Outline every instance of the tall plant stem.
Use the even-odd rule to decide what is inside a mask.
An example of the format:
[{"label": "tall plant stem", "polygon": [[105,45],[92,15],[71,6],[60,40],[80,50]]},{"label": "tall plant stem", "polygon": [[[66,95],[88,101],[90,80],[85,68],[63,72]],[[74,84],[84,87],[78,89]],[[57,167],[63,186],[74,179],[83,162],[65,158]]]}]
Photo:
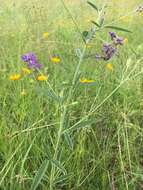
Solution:
[{"label": "tall plant stem", "polygon": [[[79,62],[75,70],[75,71],[72,82],[71,87],[70,87],[66,103],[66,105],[64,104],[61,105],[61,117],[60,126],[58,132],[57,140],[55,148],[55,152],[53,158],[53,160],[57,160],[58,158],[59,148],[61,140],[62,133],[65,119],[68,109],[68,106],[67,105],[69,104],[72,97],[73,91],[74,88],[77,80],[77,76],[78,76],[81,64],[82,64],[86,49],[86,45],[84,45],[83,50],[80,57]],[[51,174],[50,179],[50,190],[53,190],[53,185],[55,174],[55,165],[52,164]]]}]

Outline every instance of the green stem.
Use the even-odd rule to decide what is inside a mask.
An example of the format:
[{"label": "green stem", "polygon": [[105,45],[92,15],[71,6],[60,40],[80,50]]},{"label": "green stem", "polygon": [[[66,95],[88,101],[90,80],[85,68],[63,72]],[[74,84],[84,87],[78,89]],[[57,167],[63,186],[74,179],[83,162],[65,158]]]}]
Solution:
[{"label": "green stem", "polygon": [[[55,148],[55,152],[53,158],[53,160],[57,160],[58,156],[59,144],[60,146],[61,139],[64,123],[65,118],[67,113],[68,108],[67,106],[69,103],[72,97],[74,86],[75,88],[75,85],[79,71],[80,67],[84,57],[86,49],[86,44],[83,49],[82,53],[80,57],[79,62],[76,68],[73,78],[71,87],[70,87],[67,100],[66,105],[61,105],[61,113],[62,111],[61,116],[60,127],[59,127],[57,140]],[[53,183],[55,175],[55,165],[52,164],[51,174],[50,179],[50,190],[53,190]]]}]

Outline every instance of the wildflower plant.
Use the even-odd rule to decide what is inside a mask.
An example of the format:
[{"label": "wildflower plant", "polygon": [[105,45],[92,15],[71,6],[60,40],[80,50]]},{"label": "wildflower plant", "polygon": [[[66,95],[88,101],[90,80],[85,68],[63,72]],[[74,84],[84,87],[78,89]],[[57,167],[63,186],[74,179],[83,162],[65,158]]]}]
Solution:
[{"label": "wildflower plant", "polygon": [[38,62],[36,55],[34,53],[30,52],[30,53],[25,54],[21,56],[22,61],[23,61],[28,65],[26,66],[30,69],[32,69],[36,70],[41,68],[43,66],[39,63]]},{"label": "wildflower plant", "polygon": [[[65,129],[65,126],[68,125],[70,116],[69,115],[70,109],[68,106],[72,100],[75,91],[77,87],[77,80],[81,83],[86,84],[94,83],[95,79],[89,79],[83,78],[79,80],[80,72],[80,68],[83,62],[86,57],[86,51],[87,47],[97,35],[97,33],[102,33],[103,31],[107,33],[107,29],[117,30],[119,31],[130,32],[130,31],[121,27],[116,26],[108,25],[105,24],[105,12],[106,6],[104,6],[100,9],[94,4],[90,2],[87,3],[96,11],[98,17],[97,21],[92,21],[93,26],[87,31],[83,31],[82,34],[82,38],[84,43],[83,48],[77,48],[76,50],[76,54],[79,60],[75,69],[71,83],[70,87],[69,88],[68,93],[60,105],[61,109],[61,115],[60,126],[59,126],[57,139],[55,147],[55,151],[52,159],[58,161],[59,156],[61,152],[59,147],[60,147],[62,137],[64,137],[68,143],[69,144],[73,143],[72,142],[70,135],[67,131],[71,131],[75,129],[76,128],[76,124],[74,125],[75,127],[71,127],[71,129]],[[109,34],[111,39],[111,43],[103,43],[102,52],[102,53],[97,55],[96,52],[96,48],[95,51],[94,58],[99,59],[97,60],[102,60],[107,61],[113,58],[114,55],[116,55],[118,46],[122,46],[123,44],[124,39],[123,38],[118,36],[116,33],[111,31]],[[56,169],[55,165],[52,165],[50,179],[50,190],[53,190],[53,185],[55,178],[56,173]],[[93,119],[92,121],[89,113],[85,117],[78,121],[78,125],[86,123],[86,124],[90,125],[93,121]],[[107,67],[109,70],[113,70],[113,66],[110,64],[108,64]]]},{"label": "wildflower plant", "polygon": [[13,81],[16,81],[21,79],[21,75],[19,74],[14,74],[10,75],[9,79]]},{"label": "wildflower plant", "polygon": [[124,39],[121,37],[119,37],[115,34],[117,33],[111,32],[109,32],[112,42],[113,43],[104,43],[103,46],[102,50],[103,54],[101,55],[96,55],[96,58],[99,59],[97,60],[102,59],[106,61],[110,60],[113,56],[117,54],[117,46],[125,44],[124,43]]},{"label": "wildflower plant", "polygon": [[[96,187],[86,185],[90,179],[92,172],[99,176],[102,180],[103,189],[106,189],[107,181],[106,182],[107,175],[112,186],[113,185],[116,174],[110,177],[110,170],[115,169],[106,162],[106,154],[102,151],[107,149],[107,157],[110,157],[110,150],[119,150],[120,155],[124,150],[120,150],[124,144],[120,140],[120,134],[121,130],[125,130],[123,139],[126,139],[128,131],[122,127],[115,136],[111,128],[111,135],[106,133],[104,122],[110,115],[114,115],[112,110],[106,110],[106,106],[97,113],[97,110],[103,106],[120,87],[124,83],[129,79],[131,74],[135,72],[134,67],[126,77],[122,76],[121,81],[109,94],[101,91],[107,81],[103,79],[99,85],[97,75],[93,76],[87,76],[88,71],[86,71],[86,77],[82,72],[82,66],[87,57],[94,63],[106,69],[103,73],[102,78],[114,74],[115,66],[114,68],[113,58],[120,58],[119,54],[126,41],[118,32],[130,32],[129,30],[115,25],[106,24],[107,4],[99,7],[88,0],[88,5],[96,12],[97,20],[91,20],[91,27],[87,30],[82,32],[78,29],[82,42],[82,47],[74,49],[76,54],[76,65],[72,64],[73,68],[69,66],[66,74],[70,76],[69,81],[64,83],[61,79],[64,74],[60,66],[64,59],[64,57],[61,62],[61,56],[54,55],[47,60],[46,64],[59,64],[59,67],[54,71],[49,69],[52,73],[49,81],[49,76],[42,73],[43,66],[35,53],[29,52],[21,56],[21,60],[25,63],[20,74],[15,74],[10,76],[10,80],[16,81],[24,77],[29,77],[30,87],[36,85],[37,95],[37,102],[32,98],[33,104],[28,103],[27,110],[22,108],[23,113],[26,110],[26,127],[29,124],[27,120],[28,114],[31,120],[33,109],[37,114],[33,113],[34,123],[32,120],[30,127],[15,133],[15,136],[19,135],[19,138],[15,138],[17,141],[22,139],[19,149],[12,153],[12,157],[8,156],[8,161],[4,166],[8,166],[6,173],[12,168],[11,181],[13,180],[12,174],[20,173],[19,176],[23,176],[24,180],[18,184],[20,189],[21,183],[25,189],[29,186],[24,183],[29,184],[32,182],[30,189],[45,188],[49,187],[49,190],[60,189],[87,189],[99,189],[98,183]],[[23,102],[26,103],[25,99],[30,98],[31,94],[28,92],[28,88],[22,85],[22,89],[19,94],[25,97]],[[114,148],[108,141],[108,136],[112,138],[113,142],[117,138],[119,146]],[[31,158],[35,158],[32,154],[35,150],[39,151],[33,164],[30,161],[30,167],[25,169]],[[123,117],[124,123],[130,122],[130,117],[124,113],[119,114],[119,118]],[[23,142],[25,147],[24,139],[28,139],[28,149],[24,148],[25,153],[21,153],[21,146]],[[21,156],[13,170],[13,162],[15,156],[19,151]],[[22,115],[13,113],[15,119],[19,127],[18,118],[23,119]],[[121,172],[128,175],[127,171],[123,171],[124,167],[124,160],[121,160]],[[75,156],[76,160],[73,166],[69,167],[68,164]],[[51,82],[51,78],[60,83],[60,86],[56,85]],[[77,172],[72,176],[72,172],[68,172],[75,167]],[[95,158],[94,158],[99,150],[99,159],[97,163]],[[43,39],[49,38],[48,33],[43,33]],[[101,134],[99,144],[98,141],[98,130],[101,130]],[[107,90],[112,90],[111,80],[110,85],[106,85]],[[80,96],[81,90],[84,87],[85,96]],[[101,170],[99,173],[95,171],[101,163]],[[116,113],[116,105],[114,101],[115,97],[111,102],[114,107]],[[2,171],[1,174],[3,180],[7,174]],[[77,165],[87,165],[83,170]],[[118,115],[116,115],[114,126],[118,121]],[[93,87],[92,96],[87,96]],[[89,149],[84,151],[85,145],[89,145]],[[65,180],[70,181],[67,186],[66,182],[60,186]],[[93,55],[88,52],[90,45]],[[93,46],[91,45],[95,39],[97,43]],[[129,166],[125,163],[125,169],[128,170]],[[93,125],[98,128],[92,130],[91,127]],[[59,74],[57,77],[56,72],[60,68]],[[135,141],[138,135],[137,132],[135,132]],[[76,153],[73,151],[75,147],[78,149]],[[104,118],[104,108],[107,113]],[[106,176],[106,166],[109,170]],[[28,169],[33,172],[28,175]],[[108,158],[116,161],[113,154],[113,158]],[[128,67],[124,70],[127,74]],[[90,146],[95,148],[90,151]],[[102,176],[102,169],[104,170],[104,175]],[[99,116],[103,117],[101,122]],[[13,160],[10,164],[9,158]],[[78,105],[77,110],[73,109]],[[21,157],[24,157],[21,164]],[[85,104],[87,100],[90,104]],[[102,150],[102,145],[106,148]],[[11,143],[14,138],[12,135]],[[130,65],[131,59],[127,65]],[[35,167],[38,162],[38,168]],[[20,163],[20,172],[18,171]],[[39,141],[37,146],[36,140]],[[24,134],[28,131],[28,135]],[[93,135],[85,135],[88,133]],[[42,134],[42,138],[38,137]],[[129,144],[125,144],[124,148]],[[103,36],[106,36],[105,41]],[[23,104],[20,101],[19,105]],[[38,110],[38,105],[41,110]],[[132,127],[129,124],[129,129]],[[116,188],[109,186],[113,189]],[[86,142],[90,144],[85,144]],[[65,157],[65,155],[70,155]],[[15,188],[15,183],[13,187]],[[40,162],[41,166],[39,167]]]}]

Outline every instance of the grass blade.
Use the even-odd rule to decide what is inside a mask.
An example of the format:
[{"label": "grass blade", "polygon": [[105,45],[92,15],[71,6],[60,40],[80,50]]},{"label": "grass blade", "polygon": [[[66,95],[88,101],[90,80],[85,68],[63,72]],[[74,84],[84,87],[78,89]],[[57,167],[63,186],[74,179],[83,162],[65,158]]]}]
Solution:
[{"label": "grass blade", "polygon": [[89,127],[93,124],[97,122],[95,119],[90,119],[86,121],[84,120],[79,122],[69,128],[64,130],[63,133],[63,134],[67,132],[73,131],[81,128]]},{"label": "grass blade", "polygon": [[52,159],[50,160],[52,164],[53,164],[65,175],[67,172],[65,169],[58,160],[54,160]]},{"label": "grass blade", "polygon": [[73,150],[73,141],[69,134],[66,132],[65,134],[64,132],[64,137],[66,142],[70,149],[71,150]]},{"label": "grass blade", "polygon": [[100,28],[100,26],[97,22],[93,21],[90,21],[99,28]]},{"label": "grass blade", "polygon": [[119,31],[130,32],[130,33],[133,32],[129,30],[121,27],[113,26],[105,26],[105,28],[114,29]]},{"label": "grass blade", "polygon": [[38,171],[33,180],[32,187],[31,185],[31,190],[36,190],[36,189],[40,183],[46,172],[48,167],[49,162],[50,161],[46,159],[41,165]]},{"label": "grass blade", "polygon": [[98,12],[98,10],[97,6],[89,1],[87,3]]}]

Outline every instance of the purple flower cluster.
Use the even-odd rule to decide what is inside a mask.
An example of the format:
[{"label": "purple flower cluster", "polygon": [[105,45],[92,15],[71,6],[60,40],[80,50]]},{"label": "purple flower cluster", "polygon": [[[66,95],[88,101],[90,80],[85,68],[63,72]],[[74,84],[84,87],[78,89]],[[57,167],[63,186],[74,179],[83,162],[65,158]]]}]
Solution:
[{"label": "purple flower cluster", "polygon": [[28,67],[28,68],[32,69],[36,69],[34,70],[39,69],[40,69],[42,65],[38,63],[37,58],[35,54],[31,52],[28,53],[21,56],[22,61],[26,62]]},{"label": "purple flower cluster", "polygon": [[103,55],[103,59],[107,61],[108,60],[109,60],[116,54],[117,50],[117,48],[111,44],[104,44],[103,47],[102,52],[103,50],[104,57]]},{"label": "purple flower cluster", "polygon": [[124,43],[124,39],[121,37],[119,37],[115,34],[117,33],[111,32],[109,32],[112,42],[113,43],[104,43],[103,46],[102,50],[103,54],[101,55],[96,55],[96,58],[97,60],[102,59],[106,61],[110,60],[117,52],[117,46],[119,45],[123,45]]},{"label": "purple flower cluster", "polygon": [[115,45],[123,45],[124,43],[124,38],[120,37],[117,36],[116,33],[112,32],[109,32],[109,33],[111,37],[111,39]]}]

